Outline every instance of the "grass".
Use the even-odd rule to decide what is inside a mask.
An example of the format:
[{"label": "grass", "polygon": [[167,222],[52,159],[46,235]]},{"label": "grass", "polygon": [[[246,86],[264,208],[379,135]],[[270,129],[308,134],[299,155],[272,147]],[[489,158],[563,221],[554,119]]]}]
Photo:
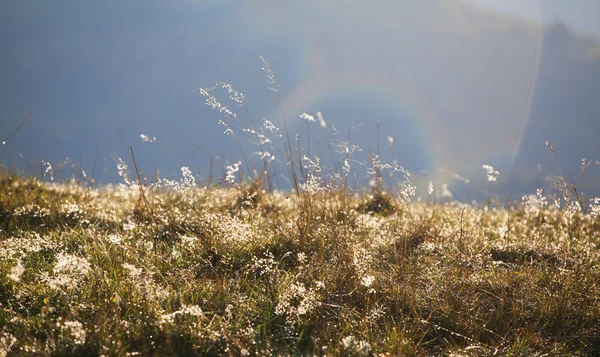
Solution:
[{"label": "grass", "polygon": [[[152,208],[151,214],[137,187],[86,188],[74,183],[51,184],[1,171],[0,180],[0,355],[30,355],[35,352],[50,355],[387,355],[597,355],[600,351],[600,219],[547,206],[477,207],[453,203],[408,203],[393,197],[351,195],[335,191],[298,195],[268,194],[254,187],[204,188],[195,185],[181,186],[177,189],[146,188],[145,196]],[[381,200],[385,209],[377,211]],[[243,199],[251,192],[252,200]]]},{"label": "grass", "polygon": [[[221,184],[199,184],[187,167],[178,182],[158,178],[150,185],[138,169],[132,147],[133,175],[124,159],[116,158],[118,170],[125,184],[96,187],[88,176],[74,172],[72,181],[52,182],[57,173],[48,162],[41,178],[23,177],[0,167],[0,356],[165,356],[341,355],[346,356],[527,356],[600,355],[600,199],[588,200],[561,176],[551,179],[563,193],[562,200],[539,191],[518,204],[500,205],[492,201],[477,206],[439,199],[433,182],[417,201],[417,179],[400,166],[382,163],[378,155],[368,154],[362,162],[354,157],[363,150],[343,140],[331,122],[305,114],[300,117],[332,132],[322,136],[317,146],[328,147],[340,165],[327,166],[317,157],[309,158],[288,130],[284,109],[280,106],[284,130],[282,134],[269,120],[255,121],[244,105],[244,95],[221,81],[213,88],[199,90],[210,106],[222,115],[219,122],[238,145],[243,160],[225,167]],[[241,119],[214,96],[217,89],[225,90],[233,104],[241,106],[251,126],[240,129]],[[362,167],[370,180],[369,189],[350,184],[352,166]],[[270,65],[263,59],[264,70],[280,104],[279,88]],[[239,138],[248,134],[258,151],[247,156]],[[489,181],[496,181],[499,172],[484,164]],[[279,163],[274,159],[277,146],[285,148]],[[284,175],[292,192],[280,189]],[[258,156],[260,170],[253,170],[252,157]],[[444,185],[440,197],[449,196]]]}]

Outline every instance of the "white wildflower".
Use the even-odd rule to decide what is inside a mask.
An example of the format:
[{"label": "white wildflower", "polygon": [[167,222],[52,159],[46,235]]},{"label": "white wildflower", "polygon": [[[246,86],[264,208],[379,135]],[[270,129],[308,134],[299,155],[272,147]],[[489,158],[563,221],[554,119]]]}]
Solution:
[{"label": "white wildflower", "polygon": [[41,162],[44,169],[43,177],[44,175],[44,177],[50,173],[50,180],[53,181],[54,181],[53,169],[51,164],[49,162],[42,160]]},{"label": "white wildflower", "polygon": [[499,174],[499,172],[492,167],[492,166],[483,164],[482,167],[486,172],[488,182],[493,182],[497,181],[497,177]]},{"label": "white wildflower", "polygon": [[497,231],[500,237],[503,239],[505,238],[507,233],[508,233],[509,228],[507,224],[503,224],[497,228]]},{"label": "white wildflower", "polygon": [[370,288],[375,280],[375,277],[369,274],[371,264],[373,259],[371,253],[367,249],[363,248],[357,248],[353,253],[353,262],[357,275],[360,280],[361,284],[365,287]]},{"label": "white wildflower", "polygon": [[264,128],[268,130],[270,133],[278,135],[279,137],[283,137],[282,136],[279,132],[279,128],[277,127],[271,122],[265,118],[263,118],[263,124]]},{"label": "white wildflower", "polygon": [[184,235],[180,237],[182,245],[183,245],[187,247],[193,247],[196,243],[198,240],[198,238],[194,236],[192,236]]},{"label": "white wildflower", "polygon": [[317,117],[319,121],[319,123],[321,127],[326,128],[327,126],[327,124],[323,117],[323,116],[321,112],[317,112]]},{"label": "white wildflower", "polygon": [[107,237],[107,241],[112,244],[115,245],[121,245],[122,241],[122,237],[120,235],[116,234],[112,234]]},{"label": "white wildflower", "polygon": [[261,147],[272,142],[270,138],[266,135],[263,129],[264,128],[259,128],[259,130],[258,131],[252,128],[243,128],[242,131],[246,133],[250,134],[253,141],[258,147]]},{"label": "white wildflower", "polygon": [[275,92],[279,92],[279,87],[276,80],[274,72],[271,68],[269,63],[261,56],[259,56],[264,66],[262,69],[267,75],[268,81],[268,83],[272,85],[269,89]]},{"label": "white wildflower", "polygon": [[139,268],[132,264],[124,263],[122,267],[126,274],[129,282],[131,282],[135,289],[149,298],[160,299],[164,298],[168,295],[168,291],[162,286],[156,283],[153,277],[152,272]]},{"label": "white wildflower", "polygon": [[220,84],[222,88],[227,90],[229,94],[229,98],[238,104],[238,105],[243,106],[243,104],[245,96],[242,92],[236,91],[231,84],[226,83],[222,82],[217,83]]},{"label": "white wildflower", "polygon": [[156,137],[154,137],[150,138],[150,137],[144,134],[140,134],[140,137],[143,143],[144,142],[152,143],[156,142]]},{"label": "white wildflower", "polygon": [[285,315],[288,322],[292,323],[298,321],[298,319],[314,310],[319,304],[317,293],[312,289],[307,289],[303,283],[298,282],[294,283],[279,296],[279,301],[274,312],[279,315]]},{"label": "white wildflower", "polygon": [[343,168],[342,168],[345,175],[346,176],[348,176],[350,172],[350,165],[349,160],[344,160],[343,163]]},{"label": "white wildflower", "polygon": [[227,183],[234,184],[235,182],[235,173],[238,172],[241,164],[241,161],[237,162],[232,165],[228,165],[227,168],[225,180]]},{"label": "white wildflower", "polygon": [[127,186],[132,187],[134,186],[134,182],[130,180],[128,173],[128,166],[126,162],[122,159],[119,157],[116,158],[117,163],[118,175],[122,177],[124,181]]},{"label": "white wildflower", "polygon": [[440,196],[441,198],[448,199],[452,199],[453,197],[453,195],[449,189],[447,183],[445,183],[441,185]]},{"label": "white wildflower", "polygon": [[310,122],[315,122],[315,120],[314,116],[310,115],[306,113],[302,113],[302,114],[298,116],[302,119],[305,119]]},{"label": "white wildflower", "polygon": [[600,216],[600,197],[597,197],[590,200],[589,215],[593,217],[597,217]]},{"label": "white wildflower", "polygon": [[400,198],[407,202],[410,202],[412,198],[416,195],[416,186],[411,183],[410,179],[407,178],[406,180],[399,184],[398,194]]},{"label": "white wildflower", "polygon": [[263,258],[258,258],[255,256],[252,257],[252,264],[249,270],[257,272],[261,276],[267,276],[271,274],[275,271],[277,264],[272,253],[270,252],[266,252]]},{"label": "white wildflower", "polygon": [[122,266],[130,278],[131,280],[135,280],[139,279],[142,275],[142,273],[143,273],[141,268],[138,268],[134,265],[128,263],[124,263]]},{"label": "white wildflower", "polygon": [[189,168],[184,166],[185,167],[181,167],[182,176],[179,181],[164,179],[159,179],[157,183],[156,183],[151,186],[158,187],[164,187],[170,190],[177,192],[184,193],[189,192],[190,189],[196,187],[195,178]]},{"label": "white wildflower", "polygon": [[195,179],[191,171],[188,167],[181,167],[182,174],[181,185],[184,188],[191,188],[195,187]]},{"label": "white wildflower", "polygon": [[149,252],[153,251],[154,247],[154,243],[150,240],[146,240],[142,242],[141,246],[148,252]]},{"label": "white wildflower", "polygon": [[297,255],[298,262],[303,265],[306,261],[306,254],[302,252],[299,252]]},{"label": "white wildflower", "polygon": [[255,155],[259,156],[261,160],[265,160],[267,162],[271,162],[275,160],[275,156],[270,153],[271,152],[265,151],[257,151],[259,152],[254,152],[253,155]]},{"label": "white wildflower", "polygon": [[219,120],[218,123],[219,124],[223,125],[225,127],[225,131],[224,132],[226,135],[235,136],[233,131],[229,125],[228,121],[226,120]]},{"label": "white wildflower", "polygon": [[27,204],[27,205],[19,207],[18,207],[14,210],[13,214],[17,216],[27,215],[35,217],[39,217],[42,218],[50,215],[50,211],[46,208],[42,208],[35,204]]},{"label": "white wildflower", "polygon": [[25,232],[23,236],[9,238],[0,241],[0,257],[13,257],[17,259],[33,252],[38,252],[44,249],[55,250],[59,249],[58,244],[49,240],[47,237],[41,236],[35,232]]},{"label": "white wildflower", "polygon": [[343,337],[342,341],[342,346],[344,351],[349,355],[356,356],[369,356],[370,352],[371,352],[371,348],[370,344],[366,341],[357,339],[353,336],[348,336],[344,338]]},{"label": "white wildflower", "polygon": [[581,208],[579,202],[577,201],[567,201],[566,204],[565,216],[570,220],[571,219],[579,213],[581,212]]},{"label": "white wildflower", "polygon": [[540,210],[541,210],[548,205],[547,198],[545,197],[542,189],[536,189],[536,195],[527,195],[522,197],[522,202],[523,206],[527,209],[527,211],[533,214],[539,214]]},{"label": "white wildflower", "polygon": [[87,259],[64,253],[58,253],[56,257],[56,263],[53,269],[53,276],[44,276],[42,280],[46,280],[52,289],[67,288],[73,288],[86,276],[90,269],[90,265]]},{"label": "white wildflower", "polygon": [[12,267],[9,275],[8,276],[10,279],[16,282],[20,281],[20,279],[25,270],[22,264],[22,263],[21,259],[17,259],[17,264],[13,267]]},{"label": "white wildflower", "polygon": [[434,187],[433,182],[429,182],[428,189],[428,194],[430,195],[434,193]]},{"label": "white wildflower", "polygon": [[0,357],[6,357],[11,350],[13,346],[13,345],[17,343],[17,338],[11,334],[6,332],[3,332],[0,336]]},{"label": "white wildflower", "polygon": [[[210,106],[213,110],[217,111],[222,114],[224,118],[230,116],[237,120],[237,115],[233,112],[226,106],[221,104],[212,93],[220,85],[229,91],[229,89],[234,90],[230,87],[225,86],[231,86],[222,82],[218,82],[214,87],[210,88],[199,88],[199,94],[206,97],[206,105]],[[227,124],[227,123],[223,121],[219,121],[219,123],[225,125],[227,129],[226,133],[231,130]],[[243,93],[240,98],[239,93],[238,96],[243,102]],[[242,105],[242,103],[234,99],[238,104]],[[232,92],[231,97],[235,97]],[[233,134],[232,132],[227,134]]]},{"label": "white wildflower", "polygon": [[74,203],[64,203],[61,208],[61,211],[71,218],[78,218],[83,214],[87,213],[79,207],[77,203],[73,202]]},{"label": "white wildflower", "polygon": [[375,281],[375,277],[371,275],[366,275],[361,278],[361,283],[363,286],[368,288],[372,286],[373,282]]},{"label": "white wildflower", "polygon": [[135,222],[131,221],[128,221],[123,224],[123,230],[126,231],[131,231],[137,228],[137,224]]},{"label": "white wildflower", "polygon": [[249,224],[243,222],[240,218],[222,214],[206,213],[203,217],[203,223],[207,229],[208,229],[223,243],[231,246],[234,245],[243,245],[248,243],[256,238],[255,232]]},{"label": "white wildflower", "polygon": [[85,343],[87,334],[85,329],[82,323],[78,321],[66,321],[62,323],[57,322],[57,326],[64,332],[68,333],[72,337],[73,341],[76,345],[82,345]]},{"label": "white wildflower", "polygon": [[181,309],[169,314],[162,315],[160,320],[160,324],[173,323],[177,316],[186,316],[199,317],[203,316],[203,311],[199,306],[195,305],[184,305]]}]

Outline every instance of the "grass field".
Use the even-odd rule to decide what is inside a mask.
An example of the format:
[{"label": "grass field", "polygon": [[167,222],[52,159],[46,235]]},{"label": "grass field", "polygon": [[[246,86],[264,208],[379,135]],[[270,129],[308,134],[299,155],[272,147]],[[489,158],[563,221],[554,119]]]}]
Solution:
[{"label": "grass field", "polygon": [[351,195],[342,189],[285,194],[261,190],[259,185],[239,184],[228,187],[200,187],[186,171],[181,181],[153,187],[134,184],[92,189],[75,182],[49,183],[0,171],[0,355],[104,356],[163,355],[316,355],[379,356],[444,355],[467,356],[600,355],[600,219],[593,213],[559,208],[544,198],[505,208],[493,204],[474,206],[455,203],[409,202],[376,190]]},{"label": "grass field", "polygon": [[[242,161],[223,167],[223,179],[196,183],[197,176],[183,166],[181,180],[149,179],[140,173],[130,146],[132,166],[115,157],[123,184],[98,186],[81,170],[74,170],[70,178],[61,181],[50,163],[44,162],[41,177],[21,176],[0,166],[0,356],[267,356],[274,355],[389,356],[600,356],[600,198],[588,199],[561,176],[550,178],[555,190],[550,196],[540,190],[516,203],[492,201],[472,205],[451,201],[447,185],[423,184],[400,165],[382,163],[376,154],[367,154],[359,161],[353,156],[363,150],[343,140],[331,122],[304,113],[299,118],[329,131],[327,144],[337,165],[326,164],[300,147],[299,135],[293,142],[282,107],[283,131],[267,120],[255,121],[244,105],[244,95],[221,81],[212,88],[199,90],[208,105],[221,114],[220,123],[238,146]],[[247,125],[214,95],[216,90],[225,91],[231,103],[247,115]],[[369,185],[350,185],[351,165],[364,169]],[[263,59],[264,70],[280,104],[277,82],[269,64]],[[257,150],[248,155],[239,139],[246,134]],[[482,165],[489,181],[496,181],[499,174],[492,166]],[[581,177],[592,163],[583,160]],[[157,140],[141,134],[142,141],[151,143]],[[279,188],[283,178],[287,179],[288,190]]]}]

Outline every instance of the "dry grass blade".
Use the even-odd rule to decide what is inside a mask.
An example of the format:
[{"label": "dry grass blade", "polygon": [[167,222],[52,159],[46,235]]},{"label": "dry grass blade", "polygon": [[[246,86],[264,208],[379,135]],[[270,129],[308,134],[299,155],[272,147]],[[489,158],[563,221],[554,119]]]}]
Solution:
[{"label": "dry grass blade", "polygon": [[15,137],[25,123],[29,120],[29,116],[28,113],[24,113],[23,118],[15,130],[12,131],[5,139],[2,143],[0,151],[0,157],[2,156],[7,149],[9,145]]},{"label": "dry grass blade", "polygon": [[154,223],[155,219],[154,213],[151,206],[146,197],[144,190],[144,185],[141,176],[134,154],[132,146],[130,146],[130,149],[134,166],[136,173],[137,178],[140,191],[140,196],[144,203],[146,208],[151,215],[153,221]]}]

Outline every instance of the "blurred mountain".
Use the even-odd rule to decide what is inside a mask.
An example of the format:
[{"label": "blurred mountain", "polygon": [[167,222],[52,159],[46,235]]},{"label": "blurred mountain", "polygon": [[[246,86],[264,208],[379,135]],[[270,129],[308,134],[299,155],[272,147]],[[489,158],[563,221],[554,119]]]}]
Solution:
[{"label": "blurred mountain", "polygon": [[[539,74],[530,116],[513,170],[515,174],[520,171],[531,171],[539,162],[553,174],[558,174],[555,161],[545,143],[546,139],[555,150],[557,160],[565,174],[565,178],[573,183],[579,175],[581,160],[585,158],[592,161],[600,160],[600,42],[595,38],[577,35],[562,23],[556,23],[545,28]],[[600,167],[594,165],[589,169],[593,179],[590,183],[598,190],[600,183],[597,179],[600,173]]]}]

